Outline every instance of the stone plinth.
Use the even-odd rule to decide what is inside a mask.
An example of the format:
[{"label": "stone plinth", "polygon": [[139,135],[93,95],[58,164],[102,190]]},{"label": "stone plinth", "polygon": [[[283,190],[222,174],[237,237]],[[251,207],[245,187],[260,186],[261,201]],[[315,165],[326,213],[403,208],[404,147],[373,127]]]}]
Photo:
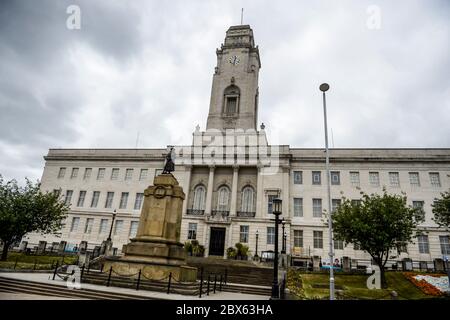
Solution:
[{"label": "stone plinth", "polygon": [[350,258],[346,256],[345,255],[342,259],[342,265],[343,265],[342,267],[344,272],[349,272],[351,271],[351,267]]},{"label": "stone plinth", "polygon": [[141,270],[143,276],[152,279],[161,279],[171,274],[179,281],[196,281],[197,269],[186,265],[186,254],[180,239],[182,212],[182,207],[185,194],[172,174],[162,174],[154,178],[154,185],[147,188],[144,193],[145,196],[136,236],[128,244],[123,246],[122,252],[124,255],[120,257],[105,257],[104,270],[108,270],[112,266],[114,271],[120,274],[136,274]]}]

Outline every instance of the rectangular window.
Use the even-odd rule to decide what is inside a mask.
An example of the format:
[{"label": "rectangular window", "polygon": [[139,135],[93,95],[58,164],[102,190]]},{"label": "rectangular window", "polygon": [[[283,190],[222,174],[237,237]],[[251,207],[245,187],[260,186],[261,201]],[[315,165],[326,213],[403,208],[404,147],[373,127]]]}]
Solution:
[{"label": "rectangular window", "polygon": [[71,179],[76,178],[78,176],[79,168],[72,168]]},{"label": "rectangular window", "polygon": [[321,183],[321,171],[312,171],[312,184],[315,185],[320,185]]},{"label": "rectangular window", "polygon": [[369,182],[371,187],[379,187],[380,185],[379,172],[369,172]]},{"label": "rectangular window", "polygon": [[424,205],[424,201],[413,201],[412,204],[414,209],[417,209],[417,213],[416,213],[418,217],[424,218],[425,216]]},{"label": "rectangular window", "polygon": [[336,240],[332,241],[334,242],[334,249],[337,250],[342,250],[344,249],[344,245],[342,240]]},{"label": "rectangular window", "polygon": [[409,177],[410,183],[412,187],[420,187],[419,173],[417,172],[409,172]]},{"label": "rectangular window", "polygon": [[313,231],[313,242],[314,248],[323,248],[323,232],[321,231]]},{"label": "rectangular window", "polygon": [[66,190],[65,203],[66,205],[70,205],[71,203],[72,196],[73,194],[73,190]]},{"label": "rectangular window", "polygon": [[271,214],[273,213],[273,199],[277,198],[277,196],[275,195],[268,195],[268,213]]},{"label": "rectangular window", "polygon": [[103,180],[105,175],[105,168],[99,168],[98,171],[97,180]]},{"label": "rectangular window", "polygon": [[303,247],[303,230],[294,230],[294,247]]},{"label": "rectangular window", "polygon": [[61,189],[55,189],[54,188],[53,193],[58,197],[58,199],[61,194]]},{"label": "rectangular window", "polygon": [[196,238],[197,232],[197,223],[189,223],[188,226],[188,239],[193,240],[197,239]]},{"label": "rectangular window", "polygon": [[271,245],[275,244],[275,227],[267,227],[267,244]]},{"label": "rectangular window", "polygon": [[121,197],[119,208],[122,209],[126,209],[127,205],[128,198],[129,194],[128,192],[122,192]]},{"label": "rectangular window", "polygon": [[248,243],[249,235],[249,226],[243,225],[241,226],[240,227],[240,242],[243,243]]},{"label": "rectangular window", "polygon": [[142,181],[146,180],[148,175],[148,169],[141,169],[140,171],[139,180]]},{"label": "rectangular window", "polygon": [[93,208],[97,207],[99,199],[100,193],[100,191],[94,191],[93,194],[91,202],[91,208]]},{"label": "rectangular window", "polygon": [[440,180],[439,173],[435,172],[430,172],[429,174],[431,186],[436,187],[441,187],[441,183]]},{"label": "rectangular window", "polygon": [[399,173],[397,172],[389,172],[389,177],[390,185],[393,187],[399,187],[400,185],[399,177]]},{"label": "rectangular window", "polygon": [[86,194],[86,191],[80,191],[78,200],[77,205],[79,207],[83,207],[84,205],[85,198]]},{"label": "rectangular window", "polygon": [[139,222],[137,221],[131,221],[130,226],[129,236],[130,238],[134,238],[136,236]]},{"label": "rectangular window", "polygon": [[114,192],[107,192],[107,196],[105,204],[105,208],[111,208],[112,206],[113,199],[114,195]]},{"label": "rectangular window", "polygon": [[322,217],[322,199],[313,199],[313,217]]},{"label": "rectangular window", "polygon": [[132,180],[133,173],[133,169],[126,169],[125,180]]},{"label": "rectangular window", "polygon": [[92,231],[92,227],[94,220],[93,218],[87,218],[86,221],[84,233],[86,234],[90,234]]},{"label": "rectangular window", "polygon": [[294,171],[294,184],[302,184],[302,171]]},{"label": "rectangular window", "polygon": [[123,220],[117,220],[114,225],[114,235],[118,235],[122,232],[123,226]]},{"label": "rectangular window", "polygon": [[119,175],[119,168],[113,168],[111,172],[111,180],[117,180]]},{"label": "rectangular window", "polygon": [[109,219],[101,219],[99,229],[99,234],[105,234],[107,232],[108,220]]},{"label": "rectangular window", "polygon": [[341,199],[332,199],[332,212],[334,212],[341,203]]},{"label": "rectangular window", "polygon": [[360,185],[360,176],[359,172],[350,172],[350,180],[351,186],[355,187],[359,187]]},{"label": "rectangular window", "polygon": [[86,180],[90,178],[92,173],[92,168],[85,168],[85,170],[83,178],[84,179]]},{"label": "rectangular window", "polygon": [[80,219],[79,217],[73,217],[72,220],[71,225],[70,232],[75,232],[77,231]]},{"label": "rectangular window", "polygon": [[353,199],[352,198],[351,203],[353,206],[357,206],[361,205],[361,200],[359,199]]},{"label": "rectangular window", "polygon": [[418,237],[418,241],[419,253],[429,254],[429,247],[428,236],[426,235],[419,235]]},{"label": "rectangular window", "polygon": [[439,236],[440,241],[441,251],[442,255],[449,255],[450,253],[450,245],[449,236]]},{"label": "rectangular window", "polygon": [[136,193],[136,196],[134,206],[134,210],[140,210],[143,202],[144,194],[142,193]]},{"label": "rectangular window", "polygon": [[303,199],[301,198],[294,198],[294,217],[302,217],[303,215]]},{"label": "rectangular window", "polygon": [[331,184],[334,185],[340,185],[340,172],[336,171],[332,171],[331,173],[330,171],[331,179]]},{"label": "rectangular window", "polygon": [[356,243],[354,243],[353,248],[354,246],[354,250],[359,251],[357,250],[361,250],[360,245]]},{"label": "rectangular window", "polygon": [[64,178],[66,170],[66,168],[64,167],[62,167],[59,169],[58,178]]},{"label": "rectangular window", "polygon": [[228,114],[232,114],[236,113],[237,105],[237,97],[227,97],[226,100],[226,113]]}]

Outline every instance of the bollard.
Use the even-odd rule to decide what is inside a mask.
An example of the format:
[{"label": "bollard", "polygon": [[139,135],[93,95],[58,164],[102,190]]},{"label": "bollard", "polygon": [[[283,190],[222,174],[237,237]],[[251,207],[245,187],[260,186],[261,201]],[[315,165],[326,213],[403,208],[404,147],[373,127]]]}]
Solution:
[{"label": "bollard", "polygon": [[215,295],[216,291],[216,286],[217,280],[217,276],[215,273],[214,278],[214,283],[213,292]]},{"label": "bollard", "polygon": [[222,277],[222,273],[220,276],[219,289],[219,291],[222,291],[222,282],[223,278]]},{"label": "bollard", "polygon": [[58,266],[58,261],[57,261],[54,272],[52,280],[55,280],[56,275]]},{"label": "bollard", "polygon": [[111,265],[109,272],[107,283],[107,285],[105,286],[109,287],[111,278],[112,271],[112,267]]},{"label": "bollard", "polygon": [[[137,282],[136,290],[139,290],[140,281],[141,277],[141,268],[139,271]],[[103,264],[102,267],[103,269]]]},{"label": "bollard", "polygon": [[101,267],[100,272],[102,273],[103,272],[104,264],[101,264]]},{"label": "bollard", "polygon": [[398,299],[398,295],[396,291],[392,291],[391,294],[391,300],[397,300]]},{"label": "bollard", "polygon": [[16,269],[18,261],[18,257],[16,257],[14,268],[14,271]]},{"label": "bollard", "polygon": [[81,269],[80,280],[81,281],[83,277],[85,266],[85,264],[83,264]]},{"label": "bollard", "polygon": [[199,297],[200,298],[202,297],[203,281],[203,268],[202,266],[200,270],[201,270],[200,284]]},{"label": "bollard", "polygon": [[207,290],[207,294],[209,297],[210,287],[210,274],[208,275]]},{"label": "bollard", "polygon": [[33,270],[36,270],[37,259],[35,259],[34,263]]},{"label": "bollard", "polygon": [[171,293],[170,292],[171,281],[172,277],[172,273],[170,271],[169,275],[168,284],[167,290],[167,294]]}]

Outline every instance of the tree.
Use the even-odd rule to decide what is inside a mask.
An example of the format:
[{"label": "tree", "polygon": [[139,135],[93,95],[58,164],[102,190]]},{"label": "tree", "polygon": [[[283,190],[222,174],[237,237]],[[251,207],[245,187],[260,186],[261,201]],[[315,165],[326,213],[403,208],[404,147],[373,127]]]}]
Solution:
[{"label": "tree", "polygon": [[359,245],[361,249],[369,253],[380,269],[381,275],[381,283],[383,288],[387,288],[385,276],[385,266],[391,250],[396,249],[398,253],[406,244],[411,242],[418,224],[424,220],[418,209],[407,206],[407,198],[403,195],[389,195],[384,188],[382,195],[375,194],[369,195],[362,192],[362,198],[360,202],[354,202],[344,197],[341,204],[332,215],[334,238],[345,242]]},{"label": "tree", "polygon": [[14,243],[18,241],[26,234],[30,232],[39,232],[43,234],[51,233],[55,233],[61,229],[63,221],[66,218],[69,208],[64,202],[60,200],[58,193],[43,193],[40,189],[40,183],[33,184],[30,180],[26,179],[26,183],[24,187],[19,187],[15,179],[5,183],[0,174],[0,238],[3,243],[3,250],[1,260],[6,260],[9,247]]},{"label": "tree", "polygon": [[441,193],[441,197],[440,199],[436,198],[433,200],[435,200],[433,204],[432,205],[432,211],[434,215],[434,216],[433,220],[441,227],[446,227],[444,228],[450,229],[450,189],[449,191]]}]

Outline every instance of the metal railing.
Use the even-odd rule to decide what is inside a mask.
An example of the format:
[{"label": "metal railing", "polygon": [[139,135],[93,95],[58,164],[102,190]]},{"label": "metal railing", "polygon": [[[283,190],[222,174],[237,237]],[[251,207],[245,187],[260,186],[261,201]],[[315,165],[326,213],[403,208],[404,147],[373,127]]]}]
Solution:
[{"label": "metal railing", "polygon": [[250,212],[242,211],[238,211],[237,214],[238,217],[245,217],[254,218],[256,214],[256,212]]},{"label": "metal railing", "polygon": [[187,214],[190,215],[204,215],[205,210],[195,209],[187,209]]}]

